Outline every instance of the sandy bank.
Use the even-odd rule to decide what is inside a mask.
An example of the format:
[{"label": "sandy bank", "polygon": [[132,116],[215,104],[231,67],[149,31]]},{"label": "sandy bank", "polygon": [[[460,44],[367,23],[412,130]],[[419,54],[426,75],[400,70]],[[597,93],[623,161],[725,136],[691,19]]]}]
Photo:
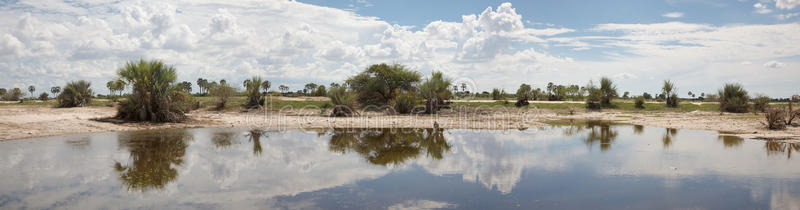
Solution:
[{"label": "sandy bank", "polygon": [[0,140],[6,140],[77,133],[117,131],[164,128],[223,127],[253,127],[279,129],[357,127],[401,127],[408,128],[433,127],[435,121],[441,128],[484,129],[517,129],[547,125],[547,122],[572,119],[577,120],[613,120],[626,123],[670,128],[723,131],[747,138],[759,138],[782,139],[790,141],[800,141],[800,128],[794,127],[779,131],[773,131],[763,128],[763,115],[745,114],[735,114],[712,112],[642,112],[607,110],[601,112],[580,110],[571,115],[565,111],[532,109],[494,108],[476,110],[472,109],[458,109],[446,111],[436,116],[387,115],[373,112],[363,113],[361,117],[343,118],[333,118],[321,116],[319,110],[309,109],[239,112],[196,111],[189,114],[190,120],[184,123],[114,123],[97,120],[112,117],[115,113],[115,109],[110,107],[55,108],[37,106],[2,106],[0,110]]}]

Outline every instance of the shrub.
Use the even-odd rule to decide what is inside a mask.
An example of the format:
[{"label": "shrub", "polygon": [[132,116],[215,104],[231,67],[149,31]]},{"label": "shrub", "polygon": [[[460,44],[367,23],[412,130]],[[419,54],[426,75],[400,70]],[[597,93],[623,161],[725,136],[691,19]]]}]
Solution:
[{"label": "shrub", "polygon": [[131,94],[126,95],[126,100],[121,103],[118,109],[117,117],[124,119],[136,121],[167,122],[177,122],[186,119],[184,114],[187,110],[187,106],[188,93],[181,91],[181,87],[175,84],[177,77],[175,68],[165,64],[162,61],[156,60],[147,61],[141,58],[139,61],[128,61],[123,67],[118,70],[118,76],[132,87]]},{"label": "shrub", "polygon": [[264,80],[260,77],[257,76],[250,79],[244,81],[244,85],[246,89],[245,92],[248,98],[247,102],[243,106],[247,108],[261,108],[264,104],[264,100],[260,91],[262,89],[263,81]]},{"label": "shrub", "polygon": [[611,102],[613,98],[617,97],[617,90],[616,86],[611,79],[607,78],[608,77],[603,77],[600,81],[601,103],[602,107],[611,107]]},{"label": "shrub", "polygon": [[527,84],[521,84],[519,89],[517,90],[516,94],[517,98],[517,102],[515,104],[516,107],[528,106],[529,104],[528,100],[530,99],[531,86]]},{"label": "shrub", "polygon": [[757,95],[755,99],[754,98],[754,103],[753,105],[754,111],[766,112],[766,109],[769,104],[769,103],[771,100],[768,96],[762,95]]},{"label": "shrub", "polygon": [[223,110],[227,104],[228,103],[230,102],[230,98],[236,93],[235,89],[228,84],[226,83],[213,84],[209,86],[209,91],[211,95],[217,97],[217,103],[215,107],[216,110]]},{"label": "shrub", "polygon": [[5,90],[7,89],[0,89],[0,97],[2,97],[2,100],[11,101],[17,101],[21,99],[21,98],[25,96],[25,92],[24,94],[21,89],[17,88],[14,88],[10,91]]},{"label": "shrub", "polygon": [[674,84],[669,80],[665,80],[662,87],[662,94],[665,98],[666,104],[667,107],[676,108],[678,107],[678,102],[677,89]]},{"label": "shrub", "polygon": [[635,108],[639,109],[643,109],[645,108],[644,106],[645,102],[644,97],[640,96],[635,98]]},{"label": "shrub", "polygon": [[786,126],[786,113],[784,109],[780,108],[771,108],[767,110],[766,109],[765,116],[767,123],[767,128],[773,130],[784,129]]},{"label": "shrub", "polygon": [[398,89],[398,93],[396,93],[397,97],[394,101],[394,111],[400,114],[407,114],[412,112],[415,107],[417,102],[415,101],[417,100],[413,93],[409,92],[407,92],[401,93]]},{"label": "shrub", "polygon": [[602,90],[596,87],[592,81],[590,81],[588,85],[586,87],[588,94],[586,98],[586,107],[589,109],[599,109],[603,106],[601,106],[601,102],[603,98],[603,95]]},{"label": "shrub", "polygon": [[452,93],[449,88],[451,85],[451,80],[444,77],[442,72],[434,71],[431,76],[422,84],[419,87],[420,96],[426,100],[425,113],[430,114],[435,114],[444,104],[445,100],[451,99]]},{"label": "shrub", "polygon": [[354,94],[347,90],[347,85],[340,85],[342,86],[332,87],[329,89],[328,96],[330,100],[334,107],[330,116],[333,117],[347,117],[351,116],[355,113],[356,101]]},{"label": "shrub", "polygon": [[396,96],[396,90],[413,91],[415,85],[421,80],[421,76],[418,72],[407,69],[405,66],[397,64],[392,65],[382,64],[377,64],[371,66],[357,75],[351,77],[346,80],[350,87],[357,95],[357,101],[363,105],[382,105],[389,104]]},{"label": "shrub", "polygon": [[496,88],[494,88],[491,93],[492,100],[500,100],[502,96],[500,90]]},{"label": "shrub", "polygon": [[40,100],[45,101],[49,100],[49,94],[45,92],[44,92],[40,94],[38,98]]},{"label": "shrub", "polygon": [[739,84],[733,84],[729,83],[724,85],[723,89],[718,91],[720,107],[720,111],[738,113],[746,113],[748,110],[748,103],[749,97],[747,91]]},{"label": "shrub", "polygon": [[64,107],[62,108],[73,107],[82,107],[87,105],[90,103],[92,95],[91,83],[83,80],[69,82],[63,89],[61,94],[57,97],[58,103],[58,107]]}]

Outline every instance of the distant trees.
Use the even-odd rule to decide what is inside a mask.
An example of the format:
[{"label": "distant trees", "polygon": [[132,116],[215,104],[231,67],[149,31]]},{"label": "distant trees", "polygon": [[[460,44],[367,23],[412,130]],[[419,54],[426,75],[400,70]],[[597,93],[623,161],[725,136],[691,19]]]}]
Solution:
[{"label": "distant trees", "polygon": [[653,96],[650,94],[646,92],[645,91],[642,95],[644,99],[649,100],[653,99]]},{"label": "distant trees", "polygon": [[285,93],[289,91],[289,87],[284,85],[280,85],[279,88],[279,90],[282,92],[280,93]]},{"label": "distant trees", "polygon": [[492,100],[500,100],[502,97],[501,92],[498,88],[494,88],[491,93]]},{"label": "distant trees", "polygon": [[6,97],[8,93],[8,90],[5,88],[0,88],[0,100],[6,100]]},{"label": "distant trees", "polygon": [[187,93],[191,94],[192,90],[192,85],[191,83],[187,81],[184,81],[177,84],[177,86],[183,91]]},{"label": "distant trees", "polygon": [[622,98],[627,99],[629,98],[629,92],[627,91],[626,90],[623,94]]},{"label": "distant trees", "polygon": [[81,107],[86,106],[90,104],[93,93],[91,87],[91,83],[83,80],[74,81],[67,83],[62,92],[57,98],[58,103],[58,107],[66,108],[71,107]]},{"label": "distant trees", "polygon": [[727,83],[718,92],[719,95],[720,111],[728,112],[741,113],[746,113],[748,110],[748,103],[749,97],[747,92],[740,84],[734,83]]},{"label": "distant trees", "polygon": [[[414,87],[421,79],[421,75],[417,72],[406,68],[405,66],[398,64],[389,65],[385,64],[374,64],[360,73],[345,80],[355,92],[357,96],[357,101],[363,105],[383,105],[387,104],[395,98],[398,90],[405,91],[414,91]],[[448,84],[444,89],[448,89],[452,85]],[[438,92],[440,87],[435,87]]]},{"label": "distant trees", "polygon": [[759,94],[758,93],[753,101],[755,103],[753,104],[754,112],[765,112],[768,105],[771,100],[771,98],[765,95]]},{"label": "distant trees", "polygon": [[317,89],[318,85],[314,83],[309,83],[304,86],[303,93],[308,94],[314,95],[313,92]]},{"label": "distant trees", "polygon": [[199,88],[199,94],[207,94],[208,88],[209,85],[208,80],[202,78],[198,78],[198,79],[196,82]]},{"label": "distant trees", "polygon": [[[449,78],[445,78],[442,72],[434,71],[428,79],[418,87],[420,95],[426,102],[425,107],[425,114],[435,114],[441,107],[444,103],[445,100],[449,100],[452,96],[452,92],[448,88],[452,82]],[[412,74],[408,73],[406,81],[413,81],[413,75],[419,75],[415,72]]]},{"label": "distant trees", "polygon": [[611,79],[606,77],[602,77],[600,81],[600,86],[598,87],[594,85],[592,81],[590,81],[586,88],[589,93],[586,102],[588,108],[593,109],[597,109],[605,107],[612,107],[611,101],[617,96],[617,91],[616,86]]},{"label": "distant trees", "polygon": [[678,102],[677,89],[674,84],[669,80],[665,80],[662,87],[662,94],[665,98],[666,104],[667,107],[671,107],[674,108],[678,107]]},{"label": "distant trees", "polygon": [[39,95],[38,99],[44,101],[50,100],[49,99],[49,94],[45,92],[43,92]]},{"label": "distant trees", "polygon": [[127,84],[123,80],[119,79],[115,79],[117,80],[112,80],[107,82],[106,86],[110,91],[110,95],[113,100],[113,101],[117,101],[117,97],[115,96],[121,95],[121,93],[124,89]]},{"label": "distant trees", "polygon": [[640,109],[644,109],[645,107],[644,108],[645,101],[644,97],[640,96],[636,97],[635,98],[635,108]]},{"label": "distant trees", "polygon": [[131,94],[127,96],[127,100],[123,101],[118,108],[117,117],[124,119],[136,121],[167,122],[177,122],[185,119],[185,114],[188,110],[188,93],[179,90],[183,88],[176,84],[177,76],[176,70],[173,66],[165,64],[159,60],[147,60],[141,59],[138,61],[128,61],[117,73],[120,79],[124,81],[131,86]]},{"label": "distant trees", "polygon": [[61,91],[61,87],[59,86],[54,86],[56,87],[52,87],[51,86],[50,91],[53,95],[53,96],[57,96]]},{"label": "distant trees", "polygon": [[217,98],[217,103],[215,109],[219,110],[223,110],[230,101],[230,98],[235,94],[236,90],[226,82],[222,82],[225,80],[220,80],[219,84],[213,83],[213,82],[209,85],[208,90],[211,95]]}]

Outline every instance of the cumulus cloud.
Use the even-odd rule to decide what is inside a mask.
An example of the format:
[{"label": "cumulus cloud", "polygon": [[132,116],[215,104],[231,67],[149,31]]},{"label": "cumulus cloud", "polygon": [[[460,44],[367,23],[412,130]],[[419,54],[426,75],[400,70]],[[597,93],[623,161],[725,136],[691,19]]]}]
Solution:
[{"label": "cumulus cloud", "polygon": [[662,14],[662,17],[673,18],[680,18],[684,16],[684,14],[680,12],[669,12],[671,13],[666,13]]},{"label": "cumulus cloud", "polygon": [[789,13],[785,14],[779,14],[775,16],[780,20],[784,20],[799,16],[800,16],[800,13]]},{"label": "cumulus cloud", "polygon": [[786,64],[773,60],[771,61],[769,61],[763,64],[764,67],[771,68],[780,68],[784,66]]},{"label": "cumulus cloud", "polygon": [[789,10],[794,8],[799,5],[800,5],[800,0],[776,0],[776,2],[775,6],[780,9],[782,9]]},{"label": "cumulus cloud", "polygon": [[755,8],[755,12],[759,14],[767,14],[772,12],[772,10],[768,8],[768,5],[766,4],[761,3],[757,3],[752,6]]}]

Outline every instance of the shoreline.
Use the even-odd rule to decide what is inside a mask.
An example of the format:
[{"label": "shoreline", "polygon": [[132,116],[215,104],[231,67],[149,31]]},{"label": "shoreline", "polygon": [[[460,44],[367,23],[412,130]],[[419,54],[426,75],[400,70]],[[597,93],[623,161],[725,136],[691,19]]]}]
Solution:
[{"label": "shoreline", "polygon": [[363,113],[360,117],[334,118],[320,115],[320,111],[315,109],[296,109],[285,111],[274,110],[245,112],[241,111],[216,111],[200,110],[189,113],[187,121],[179,123],[163,123],[111,122],[105,119],[113,117],[116,112],[114,107],[53,108],[42,106],[5,106],[0,109],[0,141],[17,140],[71,134],[175,128],[252,127],[278,129],[384,128],[433,128],[435,121],[440,128],[451,129],[501,130],[512,129],[524,129],[563,123],[571,120],[580,122],[589,120],[610,121],[617,123],[680,129],[719,131],[721,135],[733,135],[748,139],[775,140],[791,142],[800,142],[800,128],[790,126],[783,130],[768,130],[761,124],[764,120],[761,114],[755,115],[751,113],[739,114],[697,111],[688,112],[607,110],[599,111],[578,110],[571,114],[566,110],[500,108],[476,109],[459,107],[434,116],[426,115],[388,115],[375,112]]}]

